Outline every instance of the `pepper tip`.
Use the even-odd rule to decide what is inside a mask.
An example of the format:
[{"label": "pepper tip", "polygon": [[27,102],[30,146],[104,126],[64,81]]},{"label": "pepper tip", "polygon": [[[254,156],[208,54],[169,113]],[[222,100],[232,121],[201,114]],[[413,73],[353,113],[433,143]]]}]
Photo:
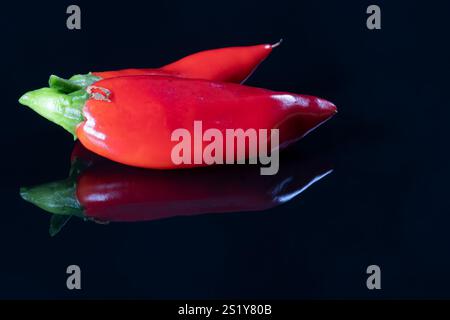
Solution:
[{"label": "pepper tip", "polygon": [[282,44],[283,40],[283,39],[282,37],[279,41],[271,45],[271,47],[272,49],[277,47]]},{"label": "pepper tip", "polygon": [[28,106],[29,98],[28,93],[26,93],[22,95],[18,100],[18,101],[21,105]]}]

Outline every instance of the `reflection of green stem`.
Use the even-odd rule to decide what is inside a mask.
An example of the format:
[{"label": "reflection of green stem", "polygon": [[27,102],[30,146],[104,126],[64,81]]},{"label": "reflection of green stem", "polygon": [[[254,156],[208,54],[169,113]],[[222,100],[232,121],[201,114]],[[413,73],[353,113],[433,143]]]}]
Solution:
[{"label": "reflection of green stem", "polygon": [[76,216],[85,219],[84,210],[77,198],[76,193],[77,186],[76,182],[80,173],[88,166],[82,160],[77,158],[72,164],[69,176],[67,179],[63,180],[30,187],[22,187],[20,190],[20,194],[23,199],[52,214],[49,231],[52,236],[56,235],[72,216]]},{"label": "reflection of green stem", "polygon": [[50,220],[49,233],[52,237],[56,235],[67,223],[70,220],[71,216],[52,215],[51,219]]},{"label": "reflection of green stem", "polygon": [[23,186],[20,190],[20,194],[23,199],[31,203],[48,212],[59,215],[73,215],[82,216],[82,209],[76,197],[76,180],[70,177],[68,179],[44,184],[27,188]]}]

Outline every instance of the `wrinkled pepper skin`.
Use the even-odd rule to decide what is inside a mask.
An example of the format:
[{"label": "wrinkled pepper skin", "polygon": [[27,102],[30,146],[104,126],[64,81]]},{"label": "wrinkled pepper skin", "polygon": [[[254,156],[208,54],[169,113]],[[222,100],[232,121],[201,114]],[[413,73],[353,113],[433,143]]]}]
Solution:
[{"label": "wrinkled pepper skin", "polygon": [[[193,136],[194,130],[194,121],[202,121],[203,132],[210,128],[219,129],[225,138],[225,129],[269,129],[279,129],[280,137],[280,147],[285,147],[301,138],[336,113],[336,107],[330,102],[316,97],[273,91],[236,84],[158,76],[131,76],[106,79],[96,82],[94,87],[110,94],[103,99],[90,96],[83,109],[83,115],[86,120],[77,126],[76,134],[85,147],[100,155],[117,162],[138,167],[164,169],[200,166],[205,164],[194,164],[195,151],[193,148],[191,164],[174,165],[170,153],[178,141],[170,141],[173,131],[180,128],[187,129]],[[236,158],[258,156],[249,152],[247,144],[246,155],[236,154]],[[208,143],[203,142],[201,152]]]},{"label": "wrinkled pepper skin", "polygon": [[261,62],[265,60],[272,51],[279,43],[273,45],[265,44],[250,46],[230,47],[208,50],[192,54],[160,68],[134,69],[126,69],[114,71],[96,72],[91,72],[95,76],[104,79],[121,76],[142,75],[148,75],[171,76],[187,78],[211,80],[212,81],[241,83],[249,77]]}]

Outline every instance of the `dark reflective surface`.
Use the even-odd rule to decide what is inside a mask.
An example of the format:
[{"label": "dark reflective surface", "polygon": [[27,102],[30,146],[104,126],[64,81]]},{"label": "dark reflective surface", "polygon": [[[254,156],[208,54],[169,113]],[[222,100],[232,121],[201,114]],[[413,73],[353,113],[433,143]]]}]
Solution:
[{"label": "dark reflective surface", "polygon": [[22,187],[20,193],[22,198],[51,214],[50,235],[55,235],[67,222],[73,216],[102,224],[113,222],[134,222],[164,219],[180,216],[190,216],[211,213],[225,213],[268,210],[292,200],[312,185],[333,172],[331,163],[324,155],[311,157],[294,151],[286,152],[280,164],[281,168],[276,175],[261,175],[259,165],[241,165],[215,166],[186,170],[148,170],[126,166],[105,159],[85,149],[81,143],[77,141],[71,155],[71,168],[66,179],[48,182],[30,187]]},{"label": "dark reflective surface", "polygon": [[[168,5],[163,2],[131,5],[109,2],[107,6],[97,2],[82,3],[83,10],[102,14],[86,14],[82,31],[70,34],[64,28],[66,3],[56,5],[39,2],[23,8],[16,4],[5,5],[0,21],[5,41],[1,137],[2,163],[0,243],[0,297],[55,298],[61,297],[232,298],[393,298],[450,298],[450,246],[448,192],[449,171],[448,140],[448,57],[446,8],[421,3],[382,2],[383,30],[373,33],[365,29],[365,10],[371,2],[345,3],[333,1],[239,2],[216,3],[208,2],[198,6],[186,1]],[[68,159],[74,145],[70,136],[18,105],[16,99],[26,90],[44,85],[51,71],[65,76],[94,69],[103,70],[137,66],[157,66],[189,53],[210,47],[271,41],[281,37],[286,40],[249,80],[252,85],[321,96],[335,102],[340,111],[334,119],[299,143],[289,152],[307,157],[323,156],[335,168],[332,173],[289,202],[262,212],[238,212],[226,214],[209,214],[136,223],[112,223],[106,226],[74,219],[55,237],[48,236],[48,214],[19,198],[19,188],[65,178],[70,166]],[[76,292],[66,290],[66,266],[79,264],[83,273],[83,290]],[[382,271],[382,291],[366,290],[366,266],[378,264]],[[281,153],[282,162],[290,157]]]}]

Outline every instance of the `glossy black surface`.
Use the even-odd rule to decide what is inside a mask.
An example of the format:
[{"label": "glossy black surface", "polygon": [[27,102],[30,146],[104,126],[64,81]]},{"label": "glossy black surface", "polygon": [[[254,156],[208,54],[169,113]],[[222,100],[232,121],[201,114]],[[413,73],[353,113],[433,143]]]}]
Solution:
[{"label": "glossy black surface", "polygon": [[[67,2],[30,4],[2,4],[0,27],[2,31],[2,123],[0,127],[2,182],[0,186],[1,211],[0,234],[0,298],[348,298],[450,298],[450,218],[447,198],[449,170],[448,147],[448,38],[447,11],[442,5],[415,1],[379,1],[382,11],[382,31],[370,31],[365,28],[366,8],[371,2],[306,1],[166,2],[80,2],[83,16],[81,31],[68,31],[65,26]],[[100,225],[75,219],[52,239],[48,234],[49,215],[19,198],[19,187],[37,184],[66,177],[73,140],[68,134],[17,103],[18,97],[27,90],[44,86],[51,72],[63,76],[95,70],[158,66],[190,53],[209,48],[277,41],[281,36],[285,41],[248,81],[251,85],[320,96],[336,103],[340,114],[296,145],[297,152],[322,155],[333,162],[334,172],[288,203],[261,213],[239,213],[178,218],[141,223]],[[77,263],[82,269],[82,291],[66,290],[66,266]],[[366,287],[366,266],[378,264],[382,271],[382,291],[369,291]]]}]

